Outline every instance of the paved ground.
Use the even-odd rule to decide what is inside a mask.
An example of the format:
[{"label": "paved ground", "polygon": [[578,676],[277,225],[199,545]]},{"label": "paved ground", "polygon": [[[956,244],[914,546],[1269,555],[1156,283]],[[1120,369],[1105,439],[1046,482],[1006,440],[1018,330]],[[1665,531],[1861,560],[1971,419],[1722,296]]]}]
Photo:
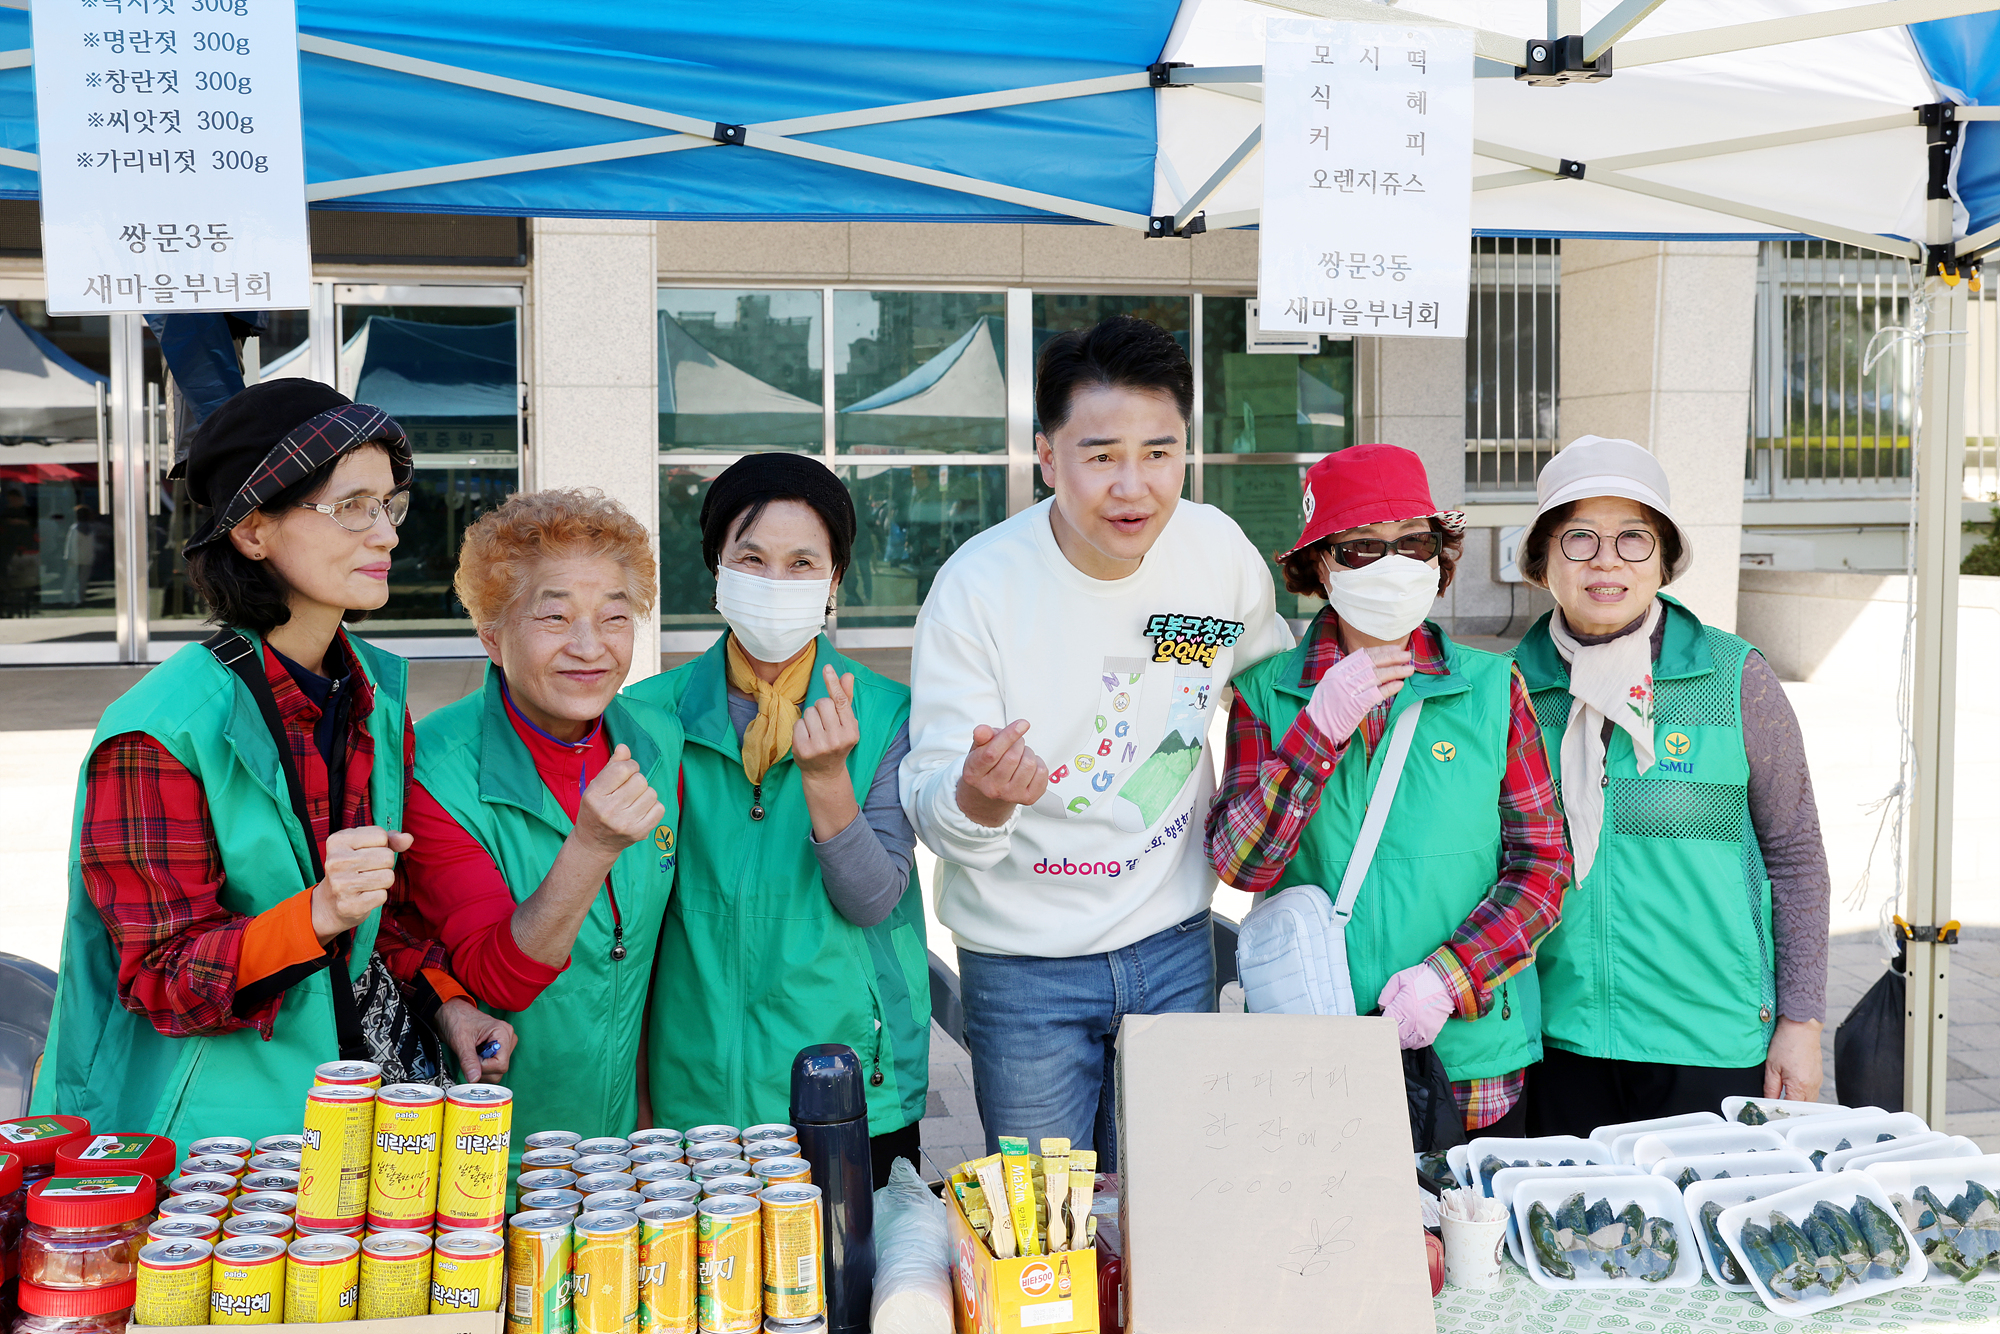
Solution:
[{"label": "paved ground", "polygon": [[[0,669],[0,924],[0,949],[56,965],[76,773],[99,712],[143,674],[141,668]],[[1890,884],[1886,838],[1876,852],[1873,877],[1859,890],[1879,823],[1870,806],[1895,782],[1895,728],[1890,701],[1879,695],[1794,683],[1787,688],[1805,731],[1829,853],[1835,898],[1829,973],[1826,1100],[1838,1100],[1831,1081],[1834,1025],[1882,974],[1885,954],[1875,932]],[[1960,709],[1954,915],[1967,925],[1953,958],[1947,1129],[1973,1137],[1990,1151],[2000,1152],[2000,822],[1991,815],[2000,805],[2000,700],[1968,690]],[[929,1108],[922,1135],[932,1170],[943,1170],[984,1151],[966,1054],[934,1027]],[[477,687],[484,663],[457,661],[412,664],[412,708],[419,717]],[[878,670],[906,679],[908,653],[885,649],[858,655]],[[930,948],[955,967],[950,934],[930,920]],[[1228,917],[1242,915],[1241,895],[1221,889],[1215,906]],[[920,847],[920,870],[929,885],[934,869]]]}]

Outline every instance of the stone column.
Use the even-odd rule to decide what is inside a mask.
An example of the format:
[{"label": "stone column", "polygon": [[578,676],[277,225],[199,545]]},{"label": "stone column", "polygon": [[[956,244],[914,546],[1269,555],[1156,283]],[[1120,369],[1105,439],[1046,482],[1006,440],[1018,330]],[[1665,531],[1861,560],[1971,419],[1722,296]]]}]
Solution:
[{"label": "stone column", "polygon": [[1735,629],[1758,250],[1756,242],[1563,241],[1559,431],[1564,444],[1584,434],[1630,439],[1652,450],[1667,471],[1677,516],[1695,547],[1694,567],[1670,589],[1708,624]]},{"label": "stone column", "polygon": [[[595,487],[621,503],[646,525],[658,554],[657,364],[654,309],[657,271],[655,227],[651,222],[584,219],[534,219],[532,232],[527,379],[529,383],[528,462],[524,485],[536,487]],[[657,613],[643,617],[637,628],[629,680],[638,680],[659,670]]]}]

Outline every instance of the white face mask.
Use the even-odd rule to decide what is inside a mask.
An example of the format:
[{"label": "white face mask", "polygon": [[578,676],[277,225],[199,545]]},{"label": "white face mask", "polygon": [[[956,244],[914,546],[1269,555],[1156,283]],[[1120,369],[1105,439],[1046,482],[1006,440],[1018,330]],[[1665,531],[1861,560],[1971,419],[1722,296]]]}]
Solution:
[{"label": "white face mask", "polygon": [[1398,554],[1391,554],[1357,570],[1335,564],[1329,559],[1323,565],[1328,600],[1344,623],[1369,636],[1389,641],[1400,640],[1420,625],[1437,599],[1440,574],[1438,567]]},{"label": "white face mask", "polygon": [[832,584],[830,579],[811,580],[771,579],[745,573],[725,566],[717,570],[717,607],[749,657],[768,663],[781,663],[789,660],[817,636],[825,622]]}]

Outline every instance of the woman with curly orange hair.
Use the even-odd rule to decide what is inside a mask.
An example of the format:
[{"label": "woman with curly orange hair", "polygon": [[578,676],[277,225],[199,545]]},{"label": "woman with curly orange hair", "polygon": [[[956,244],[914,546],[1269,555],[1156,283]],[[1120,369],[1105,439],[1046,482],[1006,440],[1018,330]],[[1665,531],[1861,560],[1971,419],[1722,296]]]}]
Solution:
[{"label": "woman with curly orange hair", "polygon": [[650,1122],[641,1037],[657,938],[674,875],[682,728],[672,715],[620,694],[635,650],[634,627],[652,606],[658,583],[651,542],[640,521],[595,491],[556,490],[515,495],[466,531],[455,586],[491,659],[483,689],[421,721],[408,824],[416,842],[404,861],[414,904],[436,930],[469,988],[521,1034],[509,1081],[516,1093],[515,1123],[528,1131],[557,1125],[590,1136],[623,1135]]}]

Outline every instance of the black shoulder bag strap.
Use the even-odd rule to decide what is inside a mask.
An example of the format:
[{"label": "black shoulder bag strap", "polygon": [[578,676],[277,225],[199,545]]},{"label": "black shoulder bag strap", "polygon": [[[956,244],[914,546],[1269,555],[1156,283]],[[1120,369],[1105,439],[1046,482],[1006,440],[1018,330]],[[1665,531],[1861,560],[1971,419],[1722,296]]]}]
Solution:
[{"label": "black shoulder bag strap", "polygon": [[[303,786],[257,646],[234,630],[224,626],[201,644],[242,680],[257,705],[277,750],[293,811],[303,831],[315,884],[326,878],[323,859],[305,801]],[[345,965],[352,951],[352,932],[339,936],[330,968],[329,982],[341,1060],[368,1060],[369,1049],[363,1035],[359,1010]],[[343,764],[329,765],[331,827],[338,827],[344,781]]]}]

